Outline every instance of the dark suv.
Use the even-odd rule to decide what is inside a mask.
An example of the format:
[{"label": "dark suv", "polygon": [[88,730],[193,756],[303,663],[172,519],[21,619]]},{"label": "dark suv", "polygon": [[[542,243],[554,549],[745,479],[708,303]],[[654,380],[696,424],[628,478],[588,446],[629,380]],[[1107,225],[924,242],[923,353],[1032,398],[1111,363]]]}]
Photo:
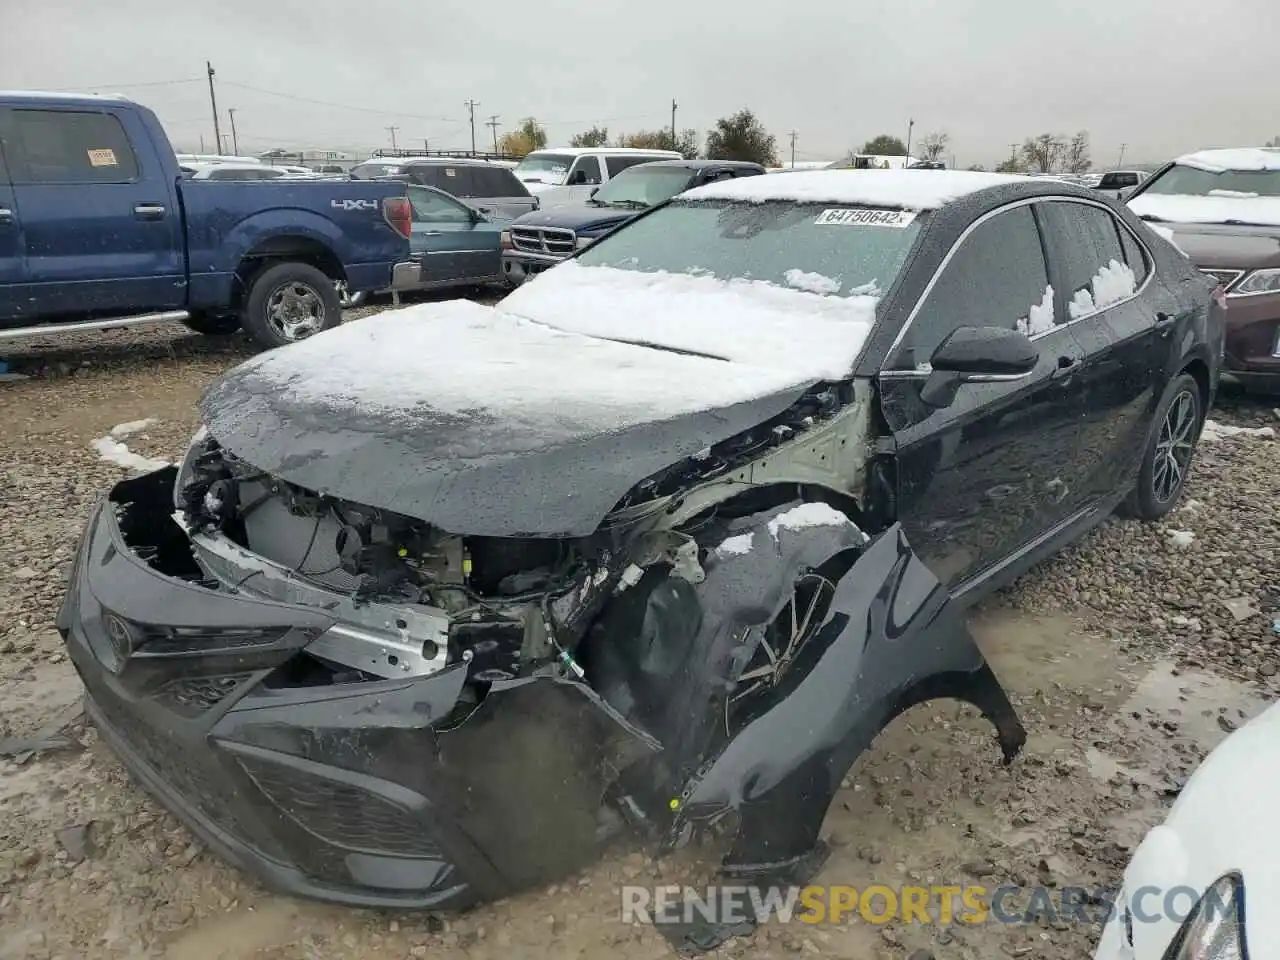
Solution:
[{"label": "dark suv", "polygon": [[390,177],[442,190],[474,207],[491,220],[509,220],[539,209],[539,203],[508,167],[482,159],[460,158],[420,157],[389,162],[381,159],[367,161],[352,169],[351,176],[358,178]]},{"label": "dark suv", "polygon": [[684,159],[647,162],[627,168],[593,191],[584,204],[559,206],[523,216],[511,223],[503,238],[503,276],[512,284],[520,284],[531,275],[546,269],[640,213],[688,189],[717,181],[766,174],[767,169],[756,163],[733,161]]}]

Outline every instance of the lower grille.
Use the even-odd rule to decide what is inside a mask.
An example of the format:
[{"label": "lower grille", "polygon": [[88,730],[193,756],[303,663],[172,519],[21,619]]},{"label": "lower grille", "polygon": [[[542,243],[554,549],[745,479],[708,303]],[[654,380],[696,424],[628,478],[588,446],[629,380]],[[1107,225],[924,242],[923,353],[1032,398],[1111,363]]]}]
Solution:
[{"label": "lower grille", "polygon": [[428,834],[422,820],[410,811],[362,788],[241,754],[237,760],[261,791],[283,812],[305,830],[325,842],[350,851],[417,857],[438,857],[441,851]]},{"label": "lower grille", "polygon": [[574,231],[565,229],[551,228],[511,227],[511,238],[513,246],[518,250],[526,252],[556,255],[568,255],[574,251],[576,240]]},{"label": "lower grille", "polygon": [[152,697],[167,708],[187,717],[194,717],[217,705],[243,682],[250,678],[252,674],[238,674],[218,677],[198,677],[173,680],[158,690]]}]

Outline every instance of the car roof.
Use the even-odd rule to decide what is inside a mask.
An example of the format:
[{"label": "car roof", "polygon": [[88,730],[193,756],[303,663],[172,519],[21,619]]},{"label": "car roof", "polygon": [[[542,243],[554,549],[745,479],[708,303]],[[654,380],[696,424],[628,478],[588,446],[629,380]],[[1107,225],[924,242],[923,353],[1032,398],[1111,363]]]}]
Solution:
[{"label": "car roof", "polygon": [[11,100],[41,101],[54,102],[66,105],[74,105],[78,103],[91,103],[99,106],[106,103],[121,105],[135,105],[133,101],[121,94],[102,95],[89,93],[17,90],[0,90],[0,101]]},{"label": "car roof", "polygon": [[695,158],[691,159],[666,159],[653,161],[628,168],[632,170],[644,167],[666,167],[685,168],[693,170],[712,168],[747,169],[764,171],[766,168],[756,163],[743,161],[713,160]]},{"label": "car roof", "polygon": [[1211,172],[1222,172],[1227,170],[1242,171],[1257,171],[1280,170],[1280,148],[1269,148],[1247,147],[1203,150],[1177,157],[1174,162],[1180,165],[1196,167]]},{"label": "car roof", "polygon": [[574,147],[559,147],[555,148],[541,148],[531,152],[529,156],[545,154],[556,154],[573,156],[588,155],[647,155],[676,158],[680,156],[677,151],[654,149],[615,147],[583,148]]},{"label": "car roof", "polygon": [[752,177],[721,181],[688,191],[678,198],[685,201],[711,200],[825,202],[918,210],[934,209],[988,188],[1019,185],[1030,187],[1035,181],[1023,176],[970,171],[878,170],[840,169],[786,172],[763,177]]}]

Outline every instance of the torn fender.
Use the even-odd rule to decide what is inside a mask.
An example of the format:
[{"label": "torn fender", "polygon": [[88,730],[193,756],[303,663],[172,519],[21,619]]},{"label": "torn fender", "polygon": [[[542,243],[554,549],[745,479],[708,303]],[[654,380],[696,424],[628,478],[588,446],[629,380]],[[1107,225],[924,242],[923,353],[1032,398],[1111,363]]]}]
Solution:
[{"label": "torn fender", "polygon": [[772,706],[748,723],[686,786],[679,801],[688,819],[735,807],[741,812],[739,840],[726,863],[748,871],[797,861],[813,851],[822,819],[848,767],[892,718],[917,702],[948,696],[974,703],[995,725],[1007,760],[1015,754],[1026,737],[1015,713],[942,584],[915,555],[897,523],[869,545],[838,584],[821,626],[805,647]]}]

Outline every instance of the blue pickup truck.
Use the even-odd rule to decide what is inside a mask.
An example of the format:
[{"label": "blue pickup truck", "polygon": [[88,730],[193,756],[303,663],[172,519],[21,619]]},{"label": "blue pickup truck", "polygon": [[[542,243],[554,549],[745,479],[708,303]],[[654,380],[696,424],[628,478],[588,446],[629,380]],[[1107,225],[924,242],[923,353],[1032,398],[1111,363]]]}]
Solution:
[{"label": "blue pickup truck", "polygon": [[0,341],[73,329],[96,329],[178,319],[200,333],[225,334],[242,327],[264,347],[278,347],[341,323],[338,288],[355,291],[416,287],[421,267],[409,256],[412,210],[403,183],[379,181],[284,179],[245,182],[183,180],[172,145],[153,111],[120,97],[0,92]]}]

